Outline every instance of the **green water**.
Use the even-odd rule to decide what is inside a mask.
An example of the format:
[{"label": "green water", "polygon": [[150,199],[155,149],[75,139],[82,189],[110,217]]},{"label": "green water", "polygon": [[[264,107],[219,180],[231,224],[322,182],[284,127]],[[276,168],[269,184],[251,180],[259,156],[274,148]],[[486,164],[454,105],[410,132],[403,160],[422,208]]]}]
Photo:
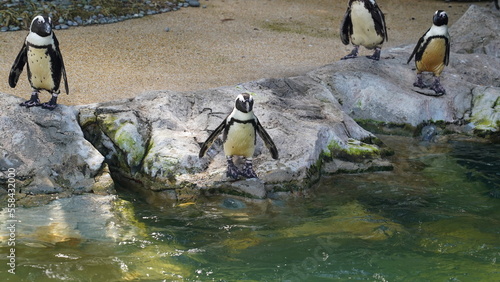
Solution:
[{"label": "green water", "polygon": [[[120,242],[103,242],[98,240],[38,246],[32,242],[17,246],[17,266],[15,275],[8,274],[0,267],[2,281],[50,281],[50,278],[71,281],[238,281],[321,281],[342,280],[398,281],[500,281],[500,145],[459,142],[451,142],[444,144],[427,144],[400,137],[383,137],[384,142],[395,149],[395,171],[366,174],[341,175],[326,177],[307,195],[297,195],[287,200],[271,200],[260,202],[243,202],[237,199],[222,196],[203,200],[198,203],[172,207],[149,203],[130,192],[121,192],[120,197],[133,203],[138,224],[143,227],[144,235]],[[3,256],[0,261],[5,265]]]}]

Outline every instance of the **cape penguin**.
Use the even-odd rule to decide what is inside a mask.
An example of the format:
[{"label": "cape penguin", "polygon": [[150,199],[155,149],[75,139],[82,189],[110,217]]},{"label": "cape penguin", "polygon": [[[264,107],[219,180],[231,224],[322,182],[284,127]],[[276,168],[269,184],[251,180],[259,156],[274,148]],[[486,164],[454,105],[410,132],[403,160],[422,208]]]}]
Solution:
[{"label": "cape penguin", "polygon": [[[24,43],[10,71],[9,80],[9,85],[13,88],[15,87],[23,70],[25,64],[27,64],[27,69],[28,79],[33,90],[30,100],[19,104],[26,107],[39,106],[52,110],[57,106],[57,97],[60,92],[59,88],[62,76],[64,80],[65,91],[69,95],[66,73],[62,56],[59,47],[59,43],[52,29],[52,22],[50,17],[38,15],[32,21],[30,27],[30,31],[26,38]],[[51,93],[52,97],[48,103],[41,104],[38,96],[41,90],[45,90]]]},{"label": "cape penguin", "polygon": [[[256,133],[258,133],[271,153],[273,159],[278,159],[278,151],[272,139],[264,129],[253,112],[253,97],[246,92],[237,96],[233,110],[212,133],[202,145],[198,156],[202,158],[206,152],[220,134],[223,133],[222,137],[224,152],[227,159],[227,176],[237,180],[239,175],[248,178],[258,178],[252,167],[252,158],[254,154],[256,141]],[[246,161],[242,171],[237,168],[233,161],[233,156],[240,156]]]},{"label": "cape penguin", "polygon": [[348,7],[341,24],[340,35],[342,41],[344,45],[348,45],[350,41],[355,46],[351,53],[342,58],[343,59],[357,58],[359,46],[363,46],[368,49],[375,49],[373,55],[367,57],[374,60],[379,60],[380,58],[381,47],[384,41],[388,39],[384,15],[374,0],[349,0]]},{"label": "cape penguin", "polygon": [[450,42],[450,38],[447,25],[448,23],[448,17],[445,11],[439,10],[434,13],[432,27],[420,38],[407,62],[408,64],[415,55],[415,62],[417,73],[417,79],[413,86],[421,88],[427,88],[422,79],[422,72],[432,72],[434,76],[434,81],[430,88],[435,91],[436,94],[441,95],[447,93],[440,83],[440,76],[445,66],[447,66],[449,62]]}]

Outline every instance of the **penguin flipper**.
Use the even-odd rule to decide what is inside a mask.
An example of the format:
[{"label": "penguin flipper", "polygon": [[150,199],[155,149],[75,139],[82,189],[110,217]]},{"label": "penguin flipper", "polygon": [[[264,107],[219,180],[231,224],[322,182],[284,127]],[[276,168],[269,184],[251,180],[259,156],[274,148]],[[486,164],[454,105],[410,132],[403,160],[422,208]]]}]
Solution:
[{"label": "penguin flipper", "polygon": [[211,134],[207,139],[202,145],[200,149],[199,156],[199,158],[201,158],[205,155],[206,151],[210,148],[216,139],[222,132],[226,126],[227,122],[227,117]]},{"label": "penguin flipper", "polygon": [[412,52],[412,53],[407,62],[408,65],[410,62],[413,58],[422,44],[423,44],[424,38],[425,35],[421,37],[417,43],[413,51]]},{"label": "penguin flipper", "polygon": [[26,43],[24,43],[14,62],[14,63],[10,71],[9,78],[9,83],[10,87],[14,88],[16,86],[20,76],[23,70],[24,66],[27,62],[27,47]]},{"label": "penguin flipper", "polygon": [[[68,84],[67,77],[64,65],[62,62],[62,67],[61,69],[64,82],[65,90],[66,94],[69,95],[69,89]],[[61,59],[62,61],[62,56]]]},{"label": "penguin flipper", "polygon": [[342,42],[344,45],[348,45],[350,41],[350,36],[352,33],[352,27],[351,14],[351,10],[349,6],[344,16],[343,20],[341,24],[340,35]]},{"label": "penguin flipper", "polygon": [[448,66],[449,62],[450,46],[449,38],[447,36],[446,39],[446,49],[444,61],[445,65]]},{"label": "penguin flipper", "polygon": [[53,36],[53,38],[54,42],[56,55],[60,62],[60,69],[63,77],[65,89],[66,94],[70,95],[69,94],[69,89],[68,85],[66,72],[62,55],[59,48],[59,42],[56,37],[54,33]]},{"label": "penguin flipper", "polygon": [[279,157],[278,151],[277,148],[272,139],[262,126],[258,120],[256,118],[256,130],[259,135],[263,140],[266,146],[269,150],[271,153],[273,159],[278,159]]},{"label": "penguin flipper", "polygon": [[384,41],[388,41],[388,36],[385,21],[385,17],[383,13],[378,6],[379,5],[375,5],[375,8],[373,12],[375,14],[371,16],[374,20],[375,25],[375,29],[376,31],[380,30],[382,33],[382,37],[386,40]]}]

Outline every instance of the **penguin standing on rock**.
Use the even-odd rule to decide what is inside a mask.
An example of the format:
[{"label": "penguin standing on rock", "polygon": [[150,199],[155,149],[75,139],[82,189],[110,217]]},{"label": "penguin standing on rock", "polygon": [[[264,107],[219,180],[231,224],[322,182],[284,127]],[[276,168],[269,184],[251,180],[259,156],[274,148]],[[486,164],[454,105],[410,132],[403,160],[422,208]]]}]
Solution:
[{"label": "penguin standing on rock", "polygon": [[367,56],[368,59],[379,60],[380,58],[381,47],[384,41],[388,39],[384,15],[374,0],[350,0],[341,25],[340,34],[341,39],[344,45],[348,45],[350,41],[355,46],[351,53],[342,58],[343,60],[357,57],[359,46],[363,46],[368,49],[376,49],[372,56]]},{"label": "penguin standing on rock", "polygon": [[[223,133],[222,141],[224,150],[227,160],[227,176],[236,179],[241,175],[246,178],[258,178],[253,169],[252,158],[254,154],[256,141],[256,132],[260,135],[266,146],[270,151],[273,159],[278,159],[278,151],[272,139],[264,129],[253,112],[253,99],[248,93],[244,93],[237,96],[233,110],[224,120],[212,133],[202,145],[198,157],[202,158],[206,152],[221,133]],[[237,168],[233,161],[233,156],[240,156],[246,161],[242,171]]]},{"label": "penguin standing on rock", "polygon": [[[32,21],[30,27],[30,31],[11,69],[9,77],[9,85],[13,88],[15,87],[26,63],[27,67],[28,79],[33,90],[30,100],[19,104],[26,107],[40,106],[50,110],[56,109],[57,104],[57,97],[60,92],[59,88],[62,76],[64,80],[65,91],[69,95],[66,73],[62,56],[59,47],[59,43],[55,35],[52,30],[52,22],[50,17],[38,15]],[[45,90],[51,93],[52,96],[49,102],[41,104],[38,96],[41,90]]]},{"label": "penguin standing on rock", "polygon": [[408,64],[415,55],[415,62],[417,73],[417,80],[413,85],[420,88],[425,88],[428,86],[423,82],[422,73],[425,72],[432,72],[434,76],[434,81],[430,88],[438,95],[442,95],[447,93],[440,83],[440,76],[443,70],[449,63],[450,43],[450,38],[447,25],[448,23],[448,17],[445,11],[439,10],[434,13],[432,27],[420,38],[407,62]]}]

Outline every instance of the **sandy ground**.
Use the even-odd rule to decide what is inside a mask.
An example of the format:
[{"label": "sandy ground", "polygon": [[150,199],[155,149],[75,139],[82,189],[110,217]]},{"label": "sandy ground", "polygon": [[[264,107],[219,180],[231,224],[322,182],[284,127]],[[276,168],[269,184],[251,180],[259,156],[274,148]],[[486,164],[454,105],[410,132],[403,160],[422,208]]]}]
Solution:
[{"label": "sandy ground", "polygon": [[[150,90],[164,90],[187,91],[220,87],[263,78],[297,75],[340,59],[351,50],[351,46],[344,46],[339,39],[339,29],[348,0],[200,0],[207,8],[185,8],[178,11],[113,24],[72,28],[56,32],[65,62],[71,95],[60,95],[59,103],[68,105],[85,104],[133,97]],[[467,2],[446,2],[442,0],[377,0],[378,4],[385,13],[389,39],[384,48],[406,44],[415,44],[419,37],[430,27],[434,12],[438,9],[447,10],[451,25],[466,11],[471,3]],[[8,73],[26,35],[26,31],[0,33],[0,92],[9,93],[28,99],[31,91],[24,72],[15,90],[8,86]],[[41,95],[42,101],[49,101],[49,95],[45,93]],[[492,7],[492,3],[480,2],[474,4]],[[360,55],[369,55],[371,51],[361,49]]]}]

